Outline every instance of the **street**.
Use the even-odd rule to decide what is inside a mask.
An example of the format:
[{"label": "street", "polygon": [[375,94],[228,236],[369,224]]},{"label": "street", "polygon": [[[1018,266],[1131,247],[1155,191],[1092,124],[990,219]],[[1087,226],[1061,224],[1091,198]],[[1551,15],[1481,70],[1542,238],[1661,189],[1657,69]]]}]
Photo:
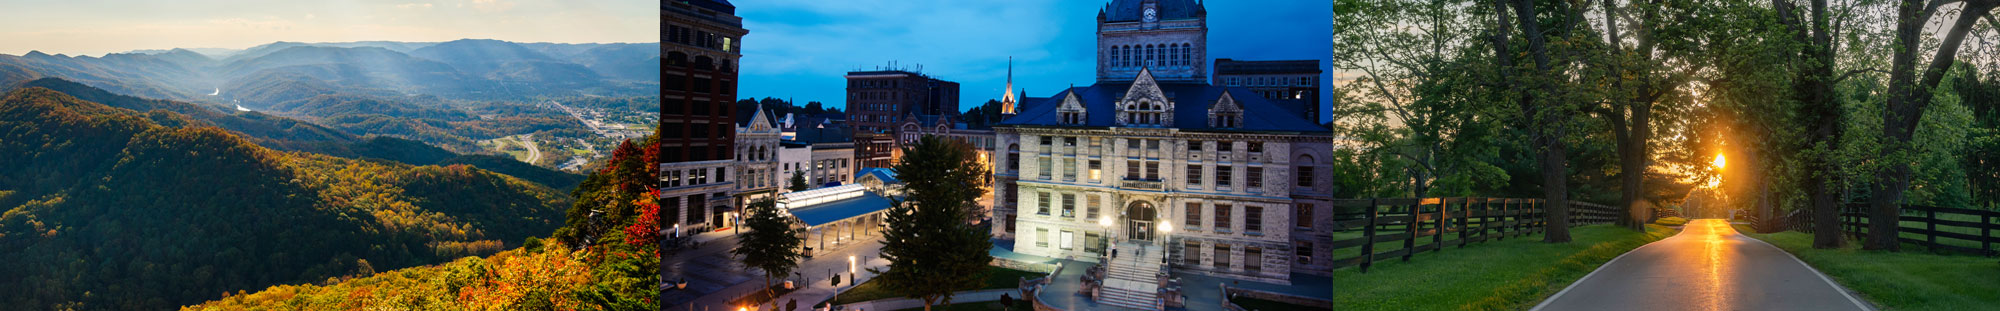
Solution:
[{"label": "street", "polygon": [[1753,238],[1739,234],[1728,223],[1718,219],[1699,219],[1691,222],[1678,235],[1643,246],[1614,259],[1539,305],[1533,310],[1870,310],[1865,304],[1835,285],[1827,278],[1782,250]]}]

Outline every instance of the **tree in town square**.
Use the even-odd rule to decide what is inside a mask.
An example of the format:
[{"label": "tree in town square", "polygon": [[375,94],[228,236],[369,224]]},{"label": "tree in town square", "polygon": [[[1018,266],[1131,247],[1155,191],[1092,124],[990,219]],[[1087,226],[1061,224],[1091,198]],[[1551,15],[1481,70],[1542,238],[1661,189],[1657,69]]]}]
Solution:
[{"label": "tree in town square", "polygon": [[880,255],[889,262],[887,269],[873,268],[867,270],[878,275],[873,279],[890,291],[924,301],[926,311],[932,306],[949,304],[954,290],[979,287],[986,277],[986,267],[992,259],[988,251],[991,247],[990,234],[966,222],[976,201],[984,192],[986,169],[977,159],[971,146],[963,142],[927,135],[903,150],[905,157],[893,168],[905,185],[906,196],[897,200],[887,212]]},{"label": "tree in town square", "polygon": [[809,189],[803,174],[803,171],[795,171],[791,177],[787,189],[791,191],[803,191]]},{"label": "tree in town square", "polygon": [[799,260],[803,257],[802,248],[804,241],[801,230],[794,228],[791,219],[780,210],[772,199],[764,199],[749,204],[744,211],[747,216],[743,222],[748,231],[742,235],[736,248],[730,252],[742,260],[745,266],[757,268],[765,272],[765,288],[769,291],[774,276],[788,275],[799,266]]}]

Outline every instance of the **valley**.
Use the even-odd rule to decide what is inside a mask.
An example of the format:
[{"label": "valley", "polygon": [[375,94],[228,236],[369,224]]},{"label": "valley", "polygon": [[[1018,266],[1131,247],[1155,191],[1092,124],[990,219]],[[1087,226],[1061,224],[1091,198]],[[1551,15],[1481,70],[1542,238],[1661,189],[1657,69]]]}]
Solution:
[{"label": "valley", "polygon": [[398,42],[376,41],[321,43],[277,42],[239,50],[217,49],[144,50],[93,57],[31,52],[21,56],[0,55],[0,85],[12,85],[44,78],[59,78],[122,95],[180,101],[223,112],[268,114],[313,123],[347,135],[392,137],[417,141],[460,154],[502,156],[541,167],[576,172],[622,140],[647,135],[657,121],[658,51],[649,43],[564,44],[470,39],[441,42]]}]

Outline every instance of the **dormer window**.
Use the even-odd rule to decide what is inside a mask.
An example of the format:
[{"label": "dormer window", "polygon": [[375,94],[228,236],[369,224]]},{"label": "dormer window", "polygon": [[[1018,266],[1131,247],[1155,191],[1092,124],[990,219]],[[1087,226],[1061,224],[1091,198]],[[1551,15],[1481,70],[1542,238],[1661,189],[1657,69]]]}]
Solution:
[{"label": "dormer window", "polygon": [[1153,78],[1149,69],[1141,69],[1134,83],[1119,100],[1115,105],[1118,125],[1156,127],[1174,127],[1172,118],[1174,104],[1171,95],[1163,91]]},{"label": "dormer window", "polygon": [[1078,126],[1087,124],[1087,112],[1079,98],[1072,92],[1066,95],[1057,110],[1060,124],[1065,125],[1074,125]]},{"label": "dormer window", "polygon": [[1222,96],[1209,108],[1209,126],[1216,128],[1241,128],[1243,121],[1243,108],[1233,98],[1228,92],[1224,92]]}]

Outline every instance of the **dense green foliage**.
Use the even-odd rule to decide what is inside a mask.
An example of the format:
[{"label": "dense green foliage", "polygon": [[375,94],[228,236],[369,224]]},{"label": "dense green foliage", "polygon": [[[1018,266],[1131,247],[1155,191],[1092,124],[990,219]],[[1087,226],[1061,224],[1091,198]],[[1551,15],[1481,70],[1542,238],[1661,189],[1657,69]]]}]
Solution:
[{"label": "dense green foliage", "polygon": [[883,287],[925,302],[926,307],[937,304],[950,304],[954,289],[978,286],[986,276],[985,267],[993,260],[988,250],[992,248],[990,233],[969,223],[975,219],[976,200],[985,192],[984,184],[988,171],[975,157],[971,146],[965,142],[927,135],[903,149],[904,157],[894,168],[905,187],[906,196],[898,199],[885,213],[881,256],[890,262],[886,268],[869,268],[878,276],[871,282],[881,282]]},{"label": "dense green foliage", "polygon": [[497,252],[513,241],[554,230],[566,198],[546,187],[469,166],[419,166],[270,150],[216,127],[162,127],[151,120],[180,115],[160,112],[145,113],[89,102],[42,87],[13,91],[0,101],[0,155],[0,207],[0,261],[0,292],[0,304],[41,309],[162,309],[217,298],[223,293],[282,284],[314,282]]},{"label": "dense green foliage", "polygon": [[751,98],[740,99],[735,104],[736,113],[741,116],[750,116],[756,108],[761,106],[772,118],[781,118],[789,113],[797,115],[801,117],[828,113],[837,114],[841,113],[839,107],[828,107],[819,101],[810,101],[802,107],[789,100],[766,97],[760,100]]},{"label": "dense green foliage", "polygon": [[[635,184],[651,177],[652,166],[629,163],[653,163],[655,155],[628,142],[614,153],[611,165],[588,176],[588,180],[571,193],[575,197],[566,226],[555,230],[554,239],[527,238],[520,248],[483,258],[466,258],[445,264],[404,269],[318,285],[277,285],[255,293],[239,293],[182,310],[364,310],[387,309],[432,310],[658,310],[659,265],[657,192],[647,184]],[[654,137],[648,137],[638,145],[654,145]],[[620,172],[630,168],[639,172]]]}]

